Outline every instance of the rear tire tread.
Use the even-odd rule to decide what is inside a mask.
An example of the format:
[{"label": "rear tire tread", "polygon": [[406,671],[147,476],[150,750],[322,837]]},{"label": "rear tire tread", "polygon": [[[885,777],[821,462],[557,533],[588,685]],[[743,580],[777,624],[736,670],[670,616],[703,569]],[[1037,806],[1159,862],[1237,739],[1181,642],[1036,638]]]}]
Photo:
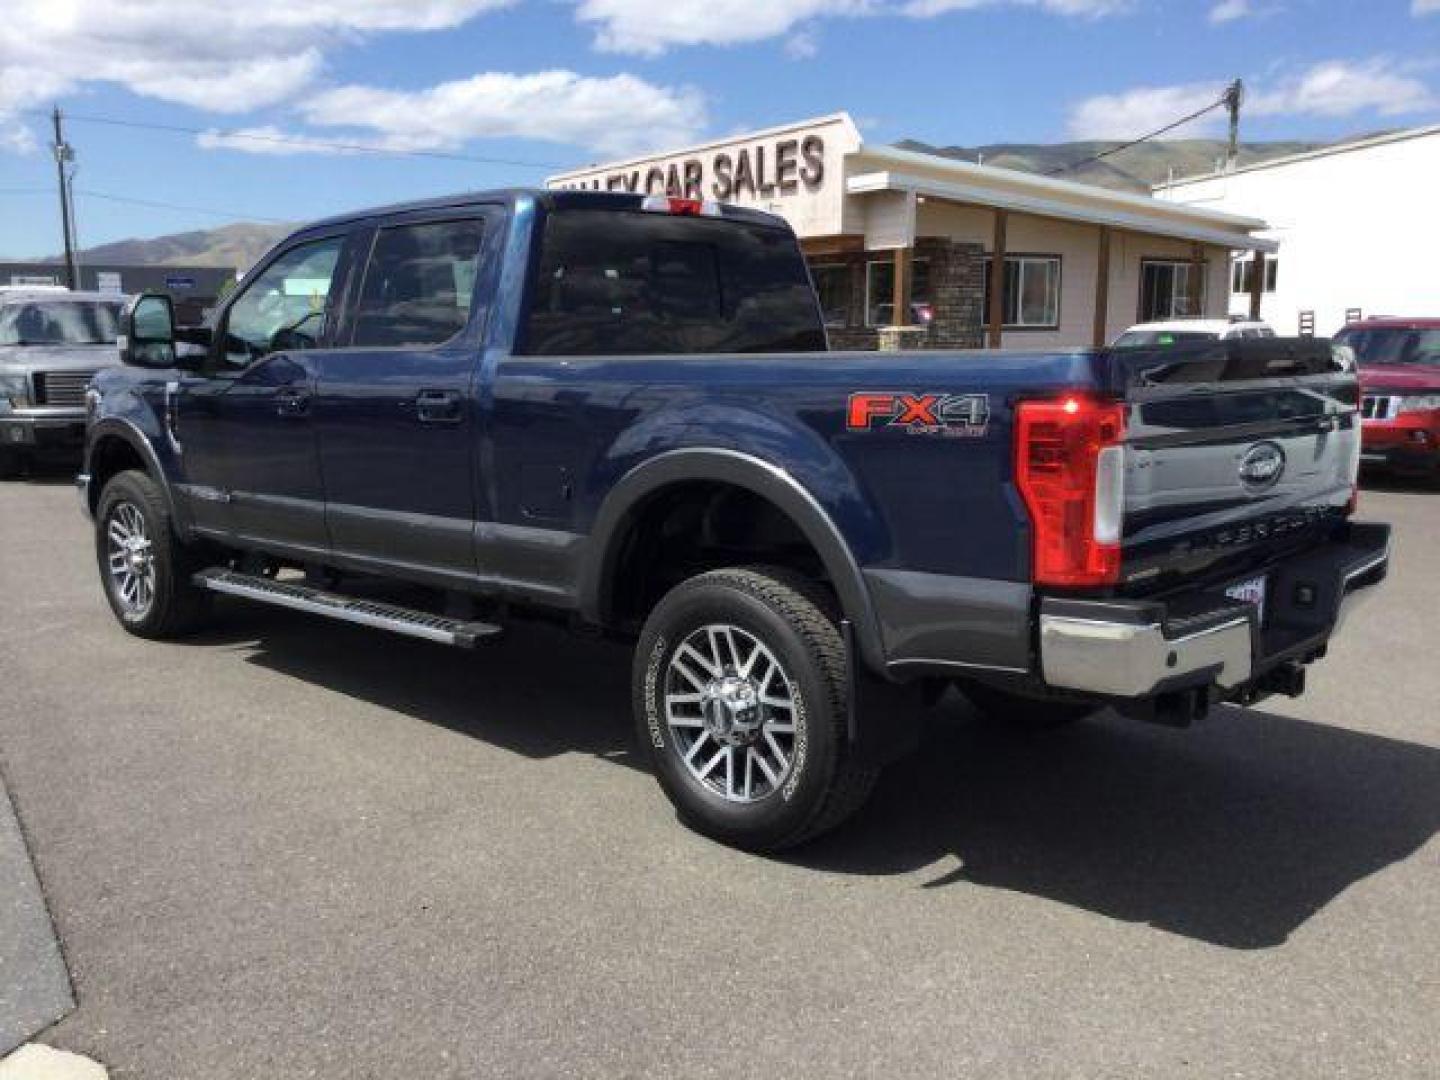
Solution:
[{"label": "rear tire tread", "polygon": [[856,761],[848,736],[848,683],[844,643],[838,630],[835,601],[817,583],[790,569],[760,565],[709,571],[679,585],[677,590],[721,584],[750,594],[781,614],[797,631],[822,674],[828,700],[824,703],[837,749],[833,775],[825,795],[805,822],[764,846],[765,850],[778,851],[798,845],[838,826],[866,803],[880,772]]}]

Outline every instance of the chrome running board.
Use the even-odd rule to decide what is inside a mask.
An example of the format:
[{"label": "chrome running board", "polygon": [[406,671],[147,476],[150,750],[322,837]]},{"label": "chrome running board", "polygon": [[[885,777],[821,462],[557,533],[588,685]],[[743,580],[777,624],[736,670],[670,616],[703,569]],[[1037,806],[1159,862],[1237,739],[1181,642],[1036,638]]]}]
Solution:
[{"label": "chrome running board", "polygon": [[468,648],[502,633],[502,628],[490,623],[460,620],[378,601],[348,597],[305,585],[278,581],[265,577],[214,567],[194,573],[192,580],[195,585],[212,591],[448,645]]}]

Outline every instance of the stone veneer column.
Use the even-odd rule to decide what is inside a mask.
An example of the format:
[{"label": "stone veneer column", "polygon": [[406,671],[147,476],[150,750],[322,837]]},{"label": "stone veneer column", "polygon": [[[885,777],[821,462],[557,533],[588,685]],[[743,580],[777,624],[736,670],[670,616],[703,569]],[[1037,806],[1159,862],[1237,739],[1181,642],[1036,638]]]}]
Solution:
[{"label": "stone veneer column", "polygon": [[985,320],[983,311],[985,259],[983,244],[923,238],[916,244],[916,256],[929,259],[931,292],[934,317],[925,347],[941,349],[978,349],[984,346]]}]

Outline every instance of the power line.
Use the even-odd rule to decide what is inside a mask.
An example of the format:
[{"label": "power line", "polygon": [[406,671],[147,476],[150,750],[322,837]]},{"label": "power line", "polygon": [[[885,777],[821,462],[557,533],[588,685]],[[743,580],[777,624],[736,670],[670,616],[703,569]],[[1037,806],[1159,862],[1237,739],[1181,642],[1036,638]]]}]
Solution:
[{"label": "power line", "polygon": [[95,199],[125,204],[205,214],[221,217],[266,222],[280,224],[295,224],[292,221],[259,215],[177,204],[160,201],[121,196],[82,189],[76,189],[76,194]]},{"label": "power line", "polygon": [[230,140],[238,139],[260,143],[335,150],[340,152],[370,154],[378,156],[409,157],[537,169],[555,169],[565,167],[558,163],[514,160],[440,151],[395,149],[355,143],[264,134],[256,132],[232,131],[162,123],[131,120],[112,117],[66,113],[66,119],[71,121],[194,136],[212,135]]},{"label": "power line", "polygon": [[1233,84],[1221,97],[1199,109],[1150,133],[1075,162],[1069,163],[1047,171],[1043,175],[1051,176],[1060,174],[1097,161],[1155,138],[1187,123],[1217,108],[1231,105]]}]

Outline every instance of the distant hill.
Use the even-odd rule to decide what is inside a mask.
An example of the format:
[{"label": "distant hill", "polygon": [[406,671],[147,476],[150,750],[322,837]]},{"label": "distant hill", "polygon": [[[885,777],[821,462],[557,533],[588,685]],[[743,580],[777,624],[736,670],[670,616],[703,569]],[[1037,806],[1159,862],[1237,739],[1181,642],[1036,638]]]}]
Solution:
[{"label": "distant hill", "polygon": [[[184,265],[224,267],[243,272],[271,247],[296,227],[281,223],[237,222],[209,230],[197,230],[166,235],[149,239],[127,239],[86,249],[81,252],[81,261],[90,264],[107,263],[126,265]],[[60,261],[59,256],[52,256],[43,261]]]},{"label": "distant hill", "polygon": [[[1086,160],[1123,144],[1118,141],[1089,141],[1052,144],[994,144],[976,147],[945,146],[938,147],[914,140],[904,140],[896,144],[901,148],[971,162],[983,159],[984,164],[1030,173],[1055,175],[1062,179],[1130,192],[1148,193],[1153,185],[1166,181],[1172,169],[1176,178],[1209,172],[1225,157],[1226,143],[1215,138],[1143,142],[1095,162]],[[1319,148],[1327,143],[1292,141],[1241,143],[1237,156],[1240,166]]]}]

